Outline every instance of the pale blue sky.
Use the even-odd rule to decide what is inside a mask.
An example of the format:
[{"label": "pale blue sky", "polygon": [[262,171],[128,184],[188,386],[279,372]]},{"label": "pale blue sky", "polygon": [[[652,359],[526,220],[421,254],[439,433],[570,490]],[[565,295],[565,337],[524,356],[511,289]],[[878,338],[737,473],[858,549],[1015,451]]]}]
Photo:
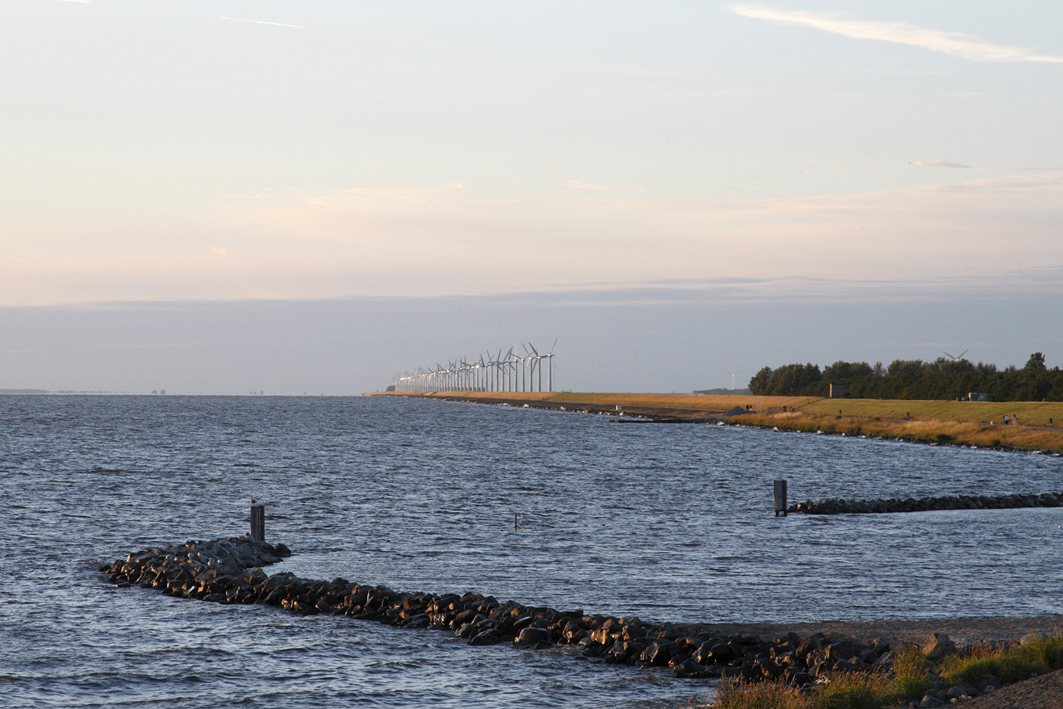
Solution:
[{"label": "pale blue sky", "polygon": [[[884,303],[891,293],[913,290],[960,304],[974,292],[1039,299],[1063,278],[1063,5],[1056,2],[403,2],[154,2],[4,0],[0,16],[0,306],[17,310],[107,302],[297,300],[392,297],[495,297],[534,293],[626,292],[665,284],[703,294],[703,284],[748,277],[784,301],[794,289],[828,303],[842,288],[849,303]],[[436,359],[470,353],[493,343],[478,341]],[[822,359],[833,361],[837,343],[824,343]],[[636,327],[617,314],[617,332]],[[1045,328],[1060,326],[1046,310]]]}]

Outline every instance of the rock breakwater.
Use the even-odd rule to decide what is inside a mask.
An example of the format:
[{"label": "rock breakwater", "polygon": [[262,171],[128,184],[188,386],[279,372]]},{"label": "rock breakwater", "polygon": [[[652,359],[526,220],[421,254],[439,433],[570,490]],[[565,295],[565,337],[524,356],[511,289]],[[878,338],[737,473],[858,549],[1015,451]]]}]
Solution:
[{"label": "rock breakwater", "polygon": [[807,501],[788,506],[788,513],[820,514],[824,515],[850,513],[894,513],[928,511],[971,509],[1003,509],[1063,506],[1063,493],[1046,493],[1036,495],[968,496],[963,495],[921,498],[861,500],[829,499],[818,502]]},{"label": "rock breakwater", "polygon": [[111,582],[121,587],[136,585],[157,589],[169,595],[221,603],[263,603],[301,614],[330,614],[385,623],[398,627],[451,631],[472,645],[508,644],[522,649],[564,646],[587,657],[600,658],[606,662],[671,668],[679,677],[735,677],[747,681],[782,680],[799,687],[814,683],[817,677],[840,671],[888,671],[893,662],[890,644],[885,640],[867,644],[846,640],[832,640],[819,633],[803,637],[792,632],[768,641],[751,635],[716,635],[700,624],[647,623],[634,617],[615,617],[530,606],[477,593],[441,594],[395,591],[384,586],[359,584],[339,577],[330,581],[302,579],[286,572],[268,575],[261,569],[291,554],[283,544],[273,546],[243,537],[194,542],[140,550],[99,569]]}]

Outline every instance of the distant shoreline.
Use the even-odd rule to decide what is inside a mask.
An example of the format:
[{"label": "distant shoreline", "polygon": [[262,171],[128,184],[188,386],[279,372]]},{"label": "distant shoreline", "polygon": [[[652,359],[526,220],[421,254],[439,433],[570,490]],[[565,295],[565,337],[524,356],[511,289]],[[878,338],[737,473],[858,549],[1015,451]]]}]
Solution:
[{"label": "distant shoreline", "polygon": [[[975,402],[900,400],[838,399],[807,397],[768,397],[729,395],[544,392],[370,392],[365,396],[396,396],[570,411],[617,416],[622,419],[682,423],[725,423],[813,433],[879,437],[922,443],[964,445],[1011,450],[1042,450],[1063,451],[1063,402]],[[1004,416],[1020,418],[1020,425],[1003,425]]]}]

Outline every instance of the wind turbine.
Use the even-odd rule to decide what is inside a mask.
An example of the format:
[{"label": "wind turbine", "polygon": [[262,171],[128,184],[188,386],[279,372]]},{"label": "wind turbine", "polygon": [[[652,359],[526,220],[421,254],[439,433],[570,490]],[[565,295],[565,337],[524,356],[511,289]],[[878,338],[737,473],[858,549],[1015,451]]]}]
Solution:
[{"label": "wind turbine", "polygon": [[[526,378],[525,374],[526,366],[526,359],[518,354],[516,349],[518,345],[516,344],[512,347],[514,362],[514,390],[522,392],[526,391]],[[519,361],[520,369],[521,379],[516,382],[516,368]]]},{"label": "wind turbine", "polygon": [[[525,357],[520,357],[521,369],[521,380],[520,391],[525,392],[527,391],[527,379],[526,374],[527,364],[529,359]],[[527,354],[526,347],[525,349]]]},{"label": "wind turbine", "polygon": [[548,360],[548,391],[552,392],[552,361],[554,349],[556,346],[558,339],[559,338],[555,338],[555,341],[552,346],[550,351],[546,357]]},{"label": "wind turbine", "polygon": [[512,346],[503,359],[504,363],[503,386],[503,391],[509,391],[514,389],[514,378],[515,371],[514,350]]},{"label": "wind turbine", "polygon": [[[531,377],[532,391],[542,391],[541,384],[541,361],[542,357],[538,353],[533,344],[529,342],[528,345],[532,350],[528,354],[531,361]],[[535,374],[538,368],[538,387],[536,390]]]},{"label": "wind turbine", "polygon": [[487,354],[488,356],[488,391],[497,391],[499,376],[499,369],[501,353],[500,349],[497,357],[490,352],[490,349]]},{"label": "wind turbine", "polygon": [[942,352],[951,359],[953,363],[959,362],[970,348],[963,350],[960,355],[954,356],[947,352]]}]

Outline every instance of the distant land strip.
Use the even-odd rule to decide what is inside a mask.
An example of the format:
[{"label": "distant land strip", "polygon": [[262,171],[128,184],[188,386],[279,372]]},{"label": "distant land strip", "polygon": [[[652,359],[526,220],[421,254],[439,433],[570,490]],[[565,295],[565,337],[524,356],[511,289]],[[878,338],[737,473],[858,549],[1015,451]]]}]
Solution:
[{"label": "distant land strip", "polygon": [[372,392],[365,395],[434,399],[612,415],[619,419],[683,423],[715,423],[747,425],[772,429],[852,436],[868,436],[935,444],[963,445],[1001,449],[1063,451],[1063,402],[962,402],[947,400],[830,399],[812,397],[625,393],[521,392]]}]

